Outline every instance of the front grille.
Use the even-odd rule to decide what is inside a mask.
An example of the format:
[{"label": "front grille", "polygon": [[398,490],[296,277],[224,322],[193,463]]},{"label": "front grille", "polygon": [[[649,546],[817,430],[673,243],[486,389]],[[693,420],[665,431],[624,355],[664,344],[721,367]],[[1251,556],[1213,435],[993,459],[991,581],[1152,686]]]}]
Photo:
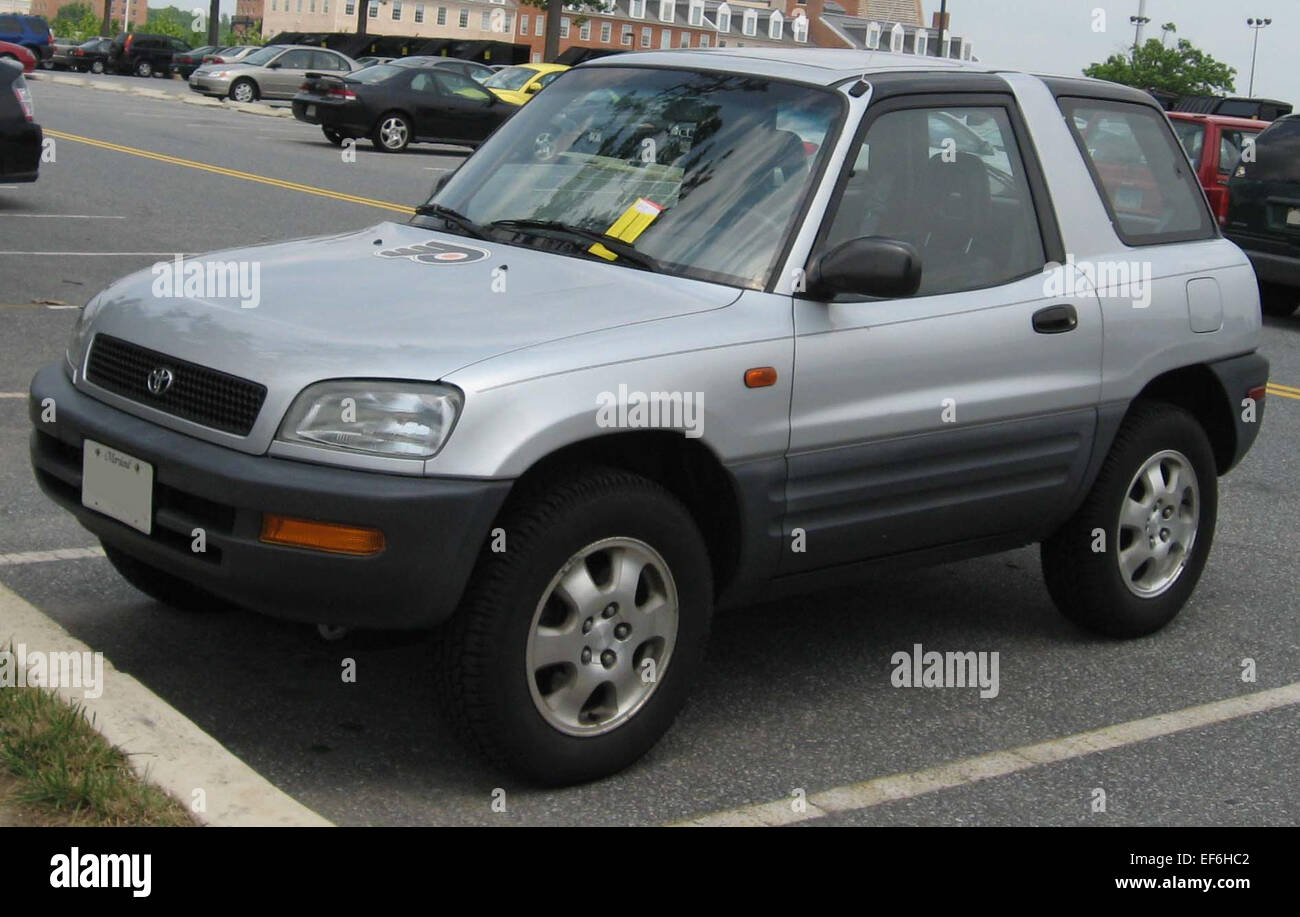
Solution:
[{"label": "front grille", "polygon": [[[98,334],[93,341],[85,377],[92,383],[118,395],[187,420],[226,432],[244,436],[250,432],[256,420],[267,391],[265,386],[225,373],[182,360],[103,334]],[[149,376],[156,370],[168,370],[172,376],[171,384],[158,395],[153,394],[148,387]]]}]

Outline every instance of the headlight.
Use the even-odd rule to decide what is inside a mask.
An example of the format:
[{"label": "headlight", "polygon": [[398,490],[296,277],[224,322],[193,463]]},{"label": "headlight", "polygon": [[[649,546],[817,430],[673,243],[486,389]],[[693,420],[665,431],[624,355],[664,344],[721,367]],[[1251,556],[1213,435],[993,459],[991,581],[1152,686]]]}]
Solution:
[{"label": "headlight", "polygon": [[364,380],[336,380],[309,385],[295,400],[282,422],[277,438],[281,442],[307,444],[341,451],[402,458],[423,459],[435,455],[446,441],[457,419],[464,398],[459,389],[446,385]]}]

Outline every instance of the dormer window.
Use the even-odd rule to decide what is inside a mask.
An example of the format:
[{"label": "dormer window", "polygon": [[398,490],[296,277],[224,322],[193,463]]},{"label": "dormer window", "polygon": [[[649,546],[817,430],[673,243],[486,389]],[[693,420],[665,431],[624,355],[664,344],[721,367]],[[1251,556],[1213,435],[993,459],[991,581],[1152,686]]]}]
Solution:
[{"label": "dormer window", "polygon": [[905,43],[905,31],[901,23],[895,23],[890,34],[890,52],[899,53],[903,52]]},{"label": "dormer window", "polygon": [[729,6],[724,2],[716,9],[716,27],[717,31],[725,33],[730,31],[731,23],[731,11]]},{"label": "dormer window", "polygon": [[675,5],[674,0],[659,0],[659,17],[660,21],[670,23],[674,21],[674,9]]},{"label": "dormer window", "polygon": [[646,12],[646,0],[629,0],[629,15],[635,19],[644,19]]},{"label": "dormer window", "polygon": [[768,28],[768,37],[773,40],[781,40],[783,36],[784,18],[779,11],[773,11],[769,19]]},{"label": "dormer window", "polygon": [[878,50],[880,45],[881,33],[882,32],[880,23],[872,21],[868,24],[865,42],[867,48],[871,50]]},{"label": "dormer window", "polygon": [[702,0],[691,0],[688,10],[688,25],[699,27],[703,25],[704,7]]},{"label": "dormer window", "polygon": [[792,23],[792,30],[794,41],[800,43],[806,43],[808,40],[808,19],[803,14],[795,17]]},{"label": "dormer window", "polygon": [[757,33],[757,14],[755,10],[751,9],[745,9],[742,20],[742,31],[745,36],[755,36]]}]

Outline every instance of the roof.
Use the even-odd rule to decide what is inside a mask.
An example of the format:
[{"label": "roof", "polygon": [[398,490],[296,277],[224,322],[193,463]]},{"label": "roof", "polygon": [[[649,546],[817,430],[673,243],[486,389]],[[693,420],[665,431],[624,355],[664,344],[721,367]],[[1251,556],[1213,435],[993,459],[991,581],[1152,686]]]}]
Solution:
[{"label": "roof", "polygon": [[867,73],[906,72],[992,72],[991,68],[978,63],[945,58],[860,50],[793,47],[729,47],[692,50],[634,52],[582,63],[580,67],[635,65],[674,67],[746,72],[824,85],[831,85]]}]

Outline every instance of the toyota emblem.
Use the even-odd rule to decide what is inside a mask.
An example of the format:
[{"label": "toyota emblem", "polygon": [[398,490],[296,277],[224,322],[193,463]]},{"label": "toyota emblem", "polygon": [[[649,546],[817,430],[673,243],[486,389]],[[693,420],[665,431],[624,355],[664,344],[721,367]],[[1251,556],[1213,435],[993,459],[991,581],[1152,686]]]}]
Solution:
[{"label": "toyota emblem", "polygon": [[166,392],[172,384],[174,378],[171,369],[160,367],[152,370],[148,375],[146,384],[150,393],[156,396],[160,396]]}]

